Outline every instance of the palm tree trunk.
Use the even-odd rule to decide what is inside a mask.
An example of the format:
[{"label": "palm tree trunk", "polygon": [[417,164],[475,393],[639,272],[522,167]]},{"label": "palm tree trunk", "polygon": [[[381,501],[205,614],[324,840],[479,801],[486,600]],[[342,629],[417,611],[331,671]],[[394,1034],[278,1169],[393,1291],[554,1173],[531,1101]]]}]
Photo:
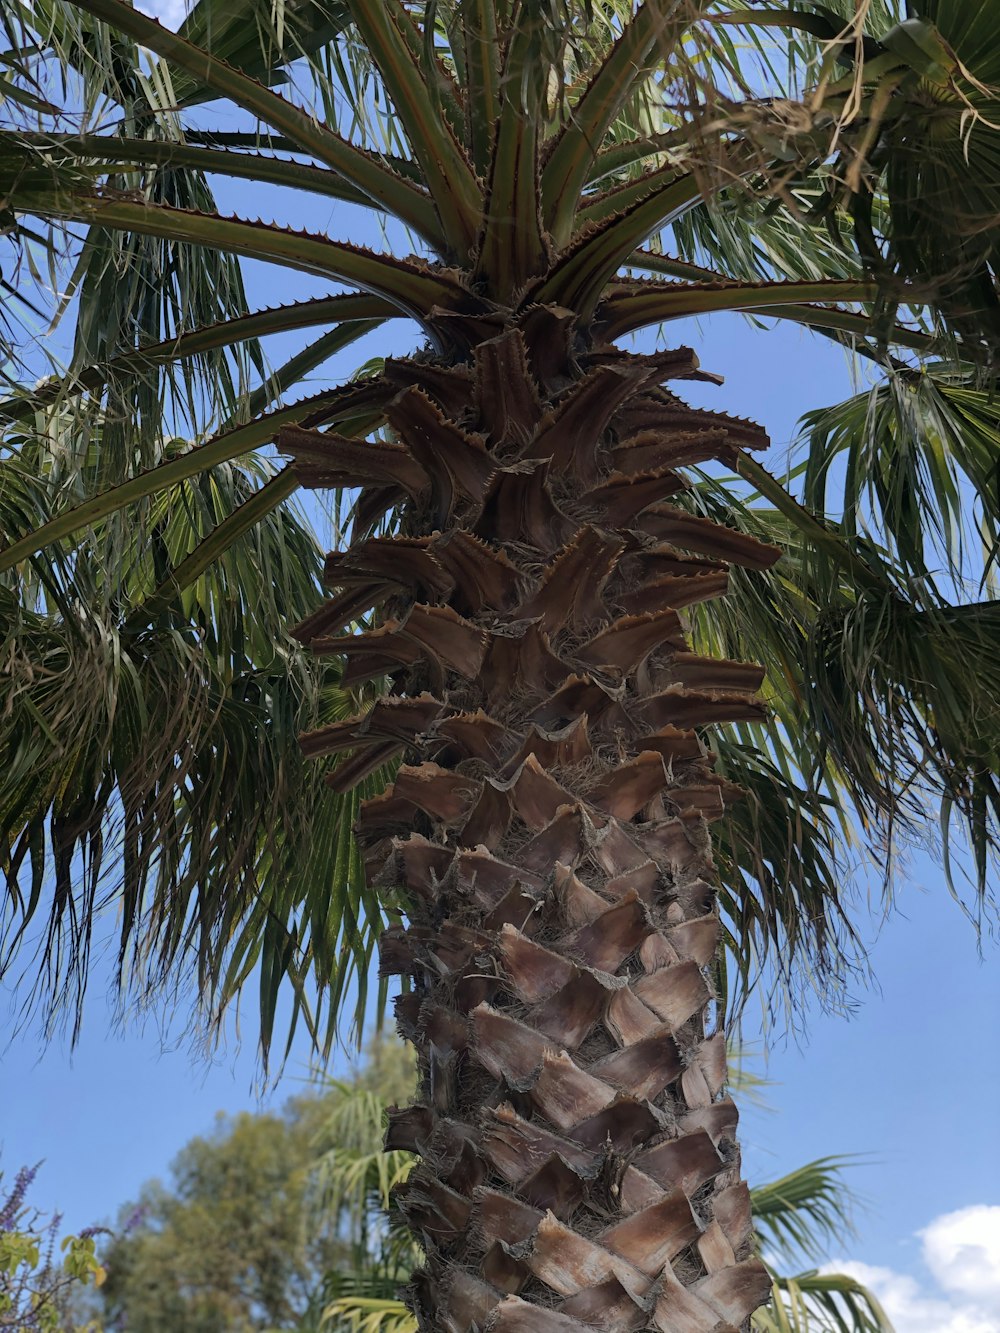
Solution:
[{"label": "palm tree trunk", "polygon": [[[741,1177],[734,1104],[724,1093],[727,1059],[710,978],[720,936],[708,826],[731,796],[695,729],[704,724],[760,717],[757,666],[699,658],[686,648],[681,609],[725,592],[728,562],[764,567],[774,550],[663,503],[683,485],[673,468],[767,442],[760,427],[688,408],[660,384],[699,373],[687,349],[642,358],[582,341],[567,310],[534,306],[510,321],[467,320],[468,361],[389,363],[385,377],[400,390],[388,413],[399,443],[376,445],[291,429],[281,437],[305,480],[319,486],[363,475],[362,526],[402,499],[400,531],[392,538],[360,535],[328,564],[336,595],[299,631],[317,650],[344,654],[346,684],[390,674],[394,684],[366,716],[307,736],[307,751],[350,750],[335,779],[346,787],[401,750],[406,758],[390,791],[364,804],[359,827],[371,872],[406,918],[382,938],[381,970],[410,979],[396,1006],[399,1028],[420,1052],[420,1101],[391,1113],[387,1144],[422,1156],[398,1201],[428,1258],[410,1293],[423,1330],[653,1329],[681,1333],[741,1328],[770,1291],[766,1270],[753,1254],[749,1196]],[[337,633],[363,609],[378,605],[386,618],[375,631],[341,638]]]}]

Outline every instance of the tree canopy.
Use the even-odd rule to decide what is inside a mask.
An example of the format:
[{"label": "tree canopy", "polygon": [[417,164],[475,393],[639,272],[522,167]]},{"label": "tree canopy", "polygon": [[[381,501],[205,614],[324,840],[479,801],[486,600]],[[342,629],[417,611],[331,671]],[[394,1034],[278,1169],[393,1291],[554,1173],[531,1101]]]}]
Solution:
[{"label": "tree canopy", "polygon": [[[258,978],[265,1047],[283,978],[327,1049],[354,975],[360,1019],[374,937],[385,907],[365,885],[349,830],[359,794],[320,801],[322,766],[300,763],[293,733],[354,712],[330,665],[308,660],[287,632],[316,599],[321,553],[290,498],[303,474],[252,459],[286,421],[328,421],[363,432],[379,423],[378,379],[296,402],[302,379],[389,318],[450,299],[446,272],[410,272],[334,241],[224,217],[247,178],[395,214],[409,231],[388,233],[400,253],[465,245],[477,187],[455,148],[435,165],[413,93],[386,72],[390,32],[345,6],[195,5],[175,35],[117,0],[51,0],[10,8],[0,161],[11,220],[10,395],[3,407],[4,649],[13,688],[3,718],[7,969],[34,928],[43,968],[28,964],[29,993],[71,1007],[86,977],[90,941],[104,906],[116,906],[123,993],[136,997],[190,976],[210,1021],[250,976]],[[621,289],[607,303],[605,327],[614,334],[719,308],[804,323],[878,368],[872,391],[812,414],[792,471],[775,479],[744,454],[743,483],[703,470],[685,502],[694,517],[719,515],[787,553],[771,573],[733,574],[738,595],[697,611],[695,646],[765,662],[771,719],[715,736],[723,771],[749,793],[720,826],[718,859],[734,979],[771,962],[786,983],[842,979],[853,950],[842,903],[846,831],[857,821],[876,850],[924,824],[937,801],[946,838],[957,823],[972,845],[982,903],[997,803],[996,604],[990,592],[1000,513],[994,480],[998,424],[992,388],[996,54],[991,6],[933,0],[904,14],[882,0],[865,6],[664,6],[665,28],[624,99],[585,104],[609,142],[592,164],[575,130],[582,71],[613,49],[625,60],[628,5],[524,6],[525,61],[545,65],[559,94],[541,99],[530,79],[521,91],[545,138],[545,222],[557,243],[620,212]],[[317,273],[316,295],[273,310],[249,310],[238,255]],[[422,76],[445,123],[454,116],[450,37],[472,8],[448,2],[426,13],[439,50]],[[66,362],[40,384],[30,323],[68,297]],[[273,365],[271,339],[307,330],[296,354]],[[473,169],[487,152],[475,108],[467,111]],[[211,102],[228,97],[239,128],[211,126]],[[689,25],[689,46],[670,44],[671,24]],[[498,240],[490,264],[514,261]],[[376,294],[338,293],[355,281]]]},{"label": "tree canopy", "polygon": [[109,1275],[101,1293],[103,1319],[108,1327],[158,1333],[167,1328],[189,1328],[194,1333],[236,1333],[295,1328],[309,1311],[326,1272],[339,1266],[350,1251],[332,1219],[307,1226],[305,1209],[316,1151],[314,1143],[328,1109],[322,1099],[304,1096],[292,1100],[281,1113],[241,1113],[233,1118],[220,1117],[210,1134],[190,1140],[171,1163],[169,1182],[151,1181],[119,1211],[117,1235],[103,1257]]}]

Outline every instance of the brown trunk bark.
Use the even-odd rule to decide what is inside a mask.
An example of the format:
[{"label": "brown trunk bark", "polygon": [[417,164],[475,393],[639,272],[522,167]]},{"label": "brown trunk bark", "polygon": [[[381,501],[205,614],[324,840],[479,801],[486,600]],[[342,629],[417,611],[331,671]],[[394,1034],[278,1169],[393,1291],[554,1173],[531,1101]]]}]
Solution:
[{"label": "brown trunk bark", "polygon": [[[387,1144],[422,1157],[398,1200],[428,1258],[410,1293],[423,1330],[659,1330],[663,1333],[739,1330],[770,1291],[766,1271],[753,1253],[749,1193],[740,1178],[735,1106],[725,1094],[725,1036],[716,1026],[711,971],[720,939],[708,826],[731,796],[698,735],[699,725],[760,717],[758,667],[697,657],[686,646],[681,609],[725,592],[727,561],[763,567],[775,552],[662,502],[682,486],[674,468],[767,442],[758,426],[689,409],[659,385],[698,373],[686,350],[645,357],[573,343],[567,311],[532,308],[474,348],[467,365],[403,362],[385,372],[401,388],[389,415],[399,443],[376,446],[291,430],[282,439],[312,484],[366,482],[361,511],[372,519],[404,496],[399,536],[357,540],[328,564],[336,595],[302,630],[317,649],[343,654],[347,683],[389,674],[394,685],[365,717],[312,734],[307,749],[351,751],[336,776],[345,787],[397,752],[406,758],[390,791],[364,805],[359,830],[373,876],[404,905],[405,923],[384,936],[382,971],[410,979],[396,1009],[401,1032],[420,1052],[420,1101],[391,1113]],[[346,638],[336,635],[364,607],[384,609],[382,628]]]}]

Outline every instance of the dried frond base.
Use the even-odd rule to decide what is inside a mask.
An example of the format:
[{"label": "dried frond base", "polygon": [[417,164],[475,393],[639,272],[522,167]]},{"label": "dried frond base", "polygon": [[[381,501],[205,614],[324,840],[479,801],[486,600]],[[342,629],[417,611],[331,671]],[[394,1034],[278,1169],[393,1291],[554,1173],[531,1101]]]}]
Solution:
[{"label": "dried frond base", "polygon": [[[289,442],[315,468],[408,494],[399,536],[364,540],[328,562],[333,602],[299,630],[325,651],[344,655],[347,681],[390,675],[393,691],[367,714],[306,737],[310,751],[349,750],[339,783],[371,770],[373,758],[402,750],[406,759],[391,790],[363,805],[359,829],[373,871],[406,902],[406,922],[383,937],[381,970],[411,979],[397,1009],[401,1030],[420,1052],[420,1101],[392,1113],[387,1142],[422,1157],[397,1200],[428,1258],[410,1293],[422,1329],[698,1333],[742,1329],[770,1286],[753,1249],[748,1189],[741,1181],[734,1105],[725,1095],[725,1038],[714,1031],[711,968],[719,944],[709,827],[736,793],[714,774],[698,726],[760,716],[757,666],[700,658],[687,649],[682,608],[725,592],[728,562],[764,568],[776,553],[662,502],[683,485],[673,467],[762,445],[759,427],[692,410],[654,386],[673,368],[690,375],[698,368],[689,352],[649,359],[568,346],[565,310],[534,307],[476,347],[475,369],[416,363],[391,367],[401,390],[389,414],[399,442],[373,448],[299,431]],[[338,637],[332,629],[390,597],[394,616],[373,632]]]}]

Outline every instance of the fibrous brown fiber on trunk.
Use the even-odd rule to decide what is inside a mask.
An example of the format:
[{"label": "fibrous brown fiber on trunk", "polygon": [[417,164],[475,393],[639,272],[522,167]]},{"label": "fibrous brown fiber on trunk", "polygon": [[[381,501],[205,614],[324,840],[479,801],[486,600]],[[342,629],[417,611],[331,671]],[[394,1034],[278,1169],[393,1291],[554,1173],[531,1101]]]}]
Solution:
[{"label": "fibrous brown fiber on trunk", "polygon": [[[306,736],[308,752],[345,752],[334,782],[346,788],[397,754],[403,759],[392,788],[363,806],[359,829],[371,876],[405,904],[405,922],[382,939],[382,970],[411,980],[396,1009],[400,1030],[419,1050],[420,1099],[391,1113],[387,1144],[421,1155],[398,1201],[428,1257],[410,1292],[421,1329],[534,1333],[587,1328],[693,1333],[741,1329],[770,1290],[766,1270],[752,1251],[750,1199],[740,1175],[735,1106],[725,1093],[725,1036],[715,1025],[712,966],[720,942],[709,828],[735,794],[714,772],[699,726],[761,717],[757,666],[697,657],[686,645],[683,609],[726,592],[727,563],[766,567],[777,552],[671,505],[683,482],[676,468],[767,444],[759,426],[686,407],[663,384],[700,375],[687,349],[643,357],[583,340],[565,309],[534,307],[471,330],[467,358],[388,363],[384,377],[398,390],[388,414],[396,442],[374,444],[290,428],[281,437],[308,485],[364,485],[358,512],[370,526],[393,504],[402,516],[394,536],[365,535],[327,561],[334,597],[299,631],[319,651],[342,654],[347,685],[389,676],[393,684],[366,715]],[[351,621],[376,606],[382,620],[366,633],[344,633]]]}]

